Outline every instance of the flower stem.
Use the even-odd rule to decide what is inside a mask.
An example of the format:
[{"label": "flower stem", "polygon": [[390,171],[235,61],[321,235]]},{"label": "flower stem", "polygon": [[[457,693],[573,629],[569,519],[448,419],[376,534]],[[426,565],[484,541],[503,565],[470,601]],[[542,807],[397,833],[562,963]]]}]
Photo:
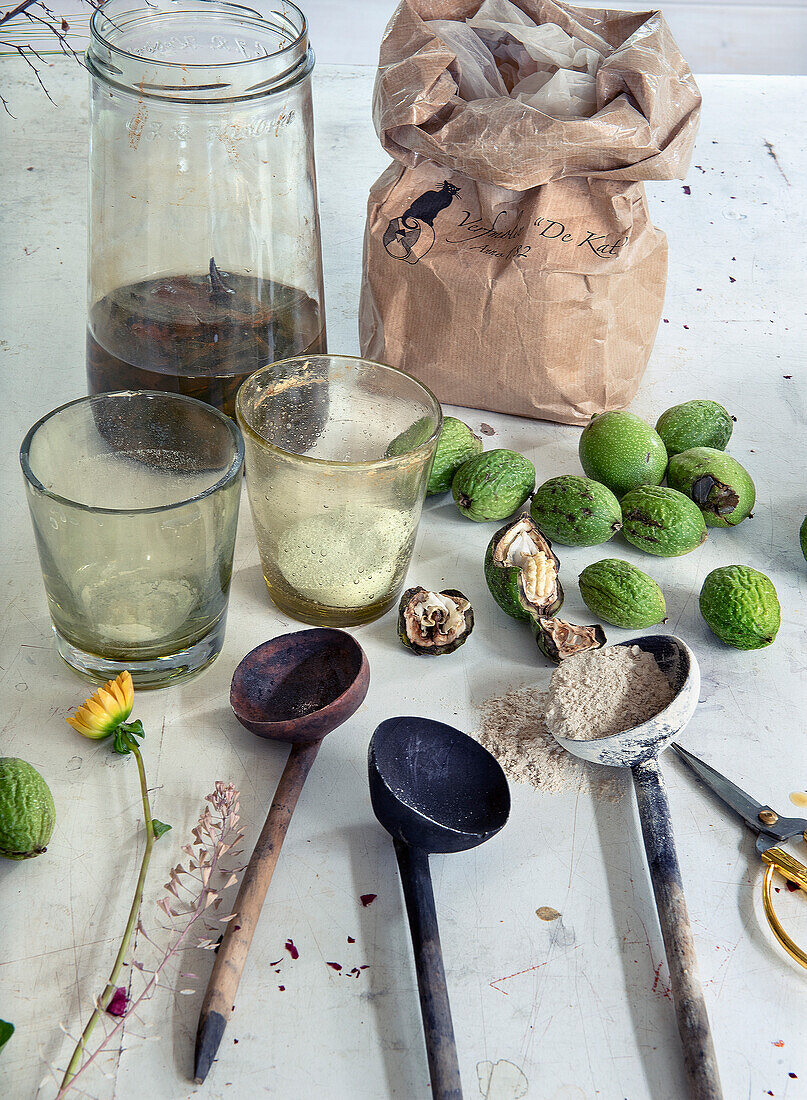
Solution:
[{"label": "flower stem", "polygon": [[146,878],[151,855],[155,840],[144,765],[139,748],[134,743],[130,749],[135,758],[139,774],[144,818],[146,830],[146,843],[134,895],[122,941],[105,988],[94,1011],[88,1021],[74,1051],[60,1086],[58,1097],[62,1097],[76,1074],[88,1040],[102,1013],[106,1008],[116,989],[116,983],[124,962],[137,921],[143,897]]}]

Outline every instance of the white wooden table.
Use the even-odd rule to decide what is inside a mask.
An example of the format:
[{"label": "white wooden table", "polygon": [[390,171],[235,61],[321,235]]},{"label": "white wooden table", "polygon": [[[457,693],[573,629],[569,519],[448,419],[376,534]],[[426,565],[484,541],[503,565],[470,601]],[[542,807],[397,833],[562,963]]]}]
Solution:
[{"label": "white wooden table", "polygon": [[[605,550],[561,550],[569,616],[587,621],[574,578],[586,562],[614,552],[651,570],[668,594],[669,627],[693,645],[702,665],[704,695],[684,742],[785,813],[790,792],[807,786],[805,606],[807,574],[795,534],[805,510],[805,201],[804,78],[705,77],[703,122],[686,193],[679,181],[651,187],[651,210],[672,244],[668,300],[653,358],[633,410],[653,420],[666,406],[693,397],[716,397],[738,418],[731,450],[754,474],[759,492],[755,518],[682,559],[647,559],[619,540]],[[123,1049],[87,1086],[90,1096],[167,1100],[180,1097],[378,1100],[428,1097],[429,1087],[412,960],[392,848],[372,815],[366,784],[365,746],[377,722],[395,713],[420,713],[473,729],[481,700],[511,684],[546,683],[550,674],[528,635],[500,613],[487,594],[480,564],[492,527],[470,525],[439,497],[425,511],[409,582],[466,590],[477,610],[476,634],[452,659],[420,663],[399,647],[393,615],[357,632],[369,656],[373,678],[366,704],[325,744],[301,801],[275,877],[217,1065],[202,1090],[190,1084],[193,1039],[204,979],[193,997],[161,991],[145,1009],[144,1041],[127,1028]],[[6,545],[0,625],[0,754],[24,757],[41,770],[55,794],[58,822],[46,856],[0,867],[0,1015],[18,1028],[0,1057],[0,1094],[15,1100],[35,1095],[49,1063],[63,1066],[70,1047],[59,1021],[75,1030],[102,988],[123,927],[140,854],[134,765],[73,734],[63,716],[86,692],[55,654],[16,453],[26,428],[48,409],[84,393],[86,77],[77,66],[57,60],[48,75],[59,109],[50,106],[18,63],[5,60],[0,75],[16,121],[0,114],[3,177],[0,333],[4,421],[1,504]],[[663,956],[632,798],[611,805],[514,786],[511,821],[500,837],[475,852],[432,860],[466,1098],[516,1100],[518,1087],[478,1088],[485,1063],[506,1060],[521,1071],[535,1100],[681,1100],[685,1087]],[[760,867],[750,835],[724,814],[669,759],[666,770],[689,904],[727,1099],[807,1096],[807,976],[772,943],[759,906]],[[175,828],[157,847],[142,919],[153,925],[154,901],[215,779],[237,783],[251,845],[284,762],[286,749],[257,742],[228,713],[227,686],[238,659],[258,642],[294,627],[268,601],[244,500],[224,652],[204,676],[183,686],[137,696],[156,814]],[[323,66],[316,74],[318,155],[331,350],[354,353],[364,205],[369,184],[386,164],[369,121],[372,69]],[[710,568],[734,561],[750,563],[773,577],[784,609],[777,644],[752,654],[727,649],[711,636],[699,616],[696,593]],[[521,449],[536,463],[539,479],[578,470],[575,429],[470,411],[470,424],[491,423],[497,444]],[[776,897],[784,917],[807,939],[806,899],[783,891]],[[347,979],[324,964],[369,965],[359,979]],[[563,918],[548,924],[535,915],[542,904],[558,908]],[[206,978],[211,956],[200,952],[191,968]],[[289,936],[301,950],[295,963],[283,949]],[[359,895],[378,894],[365,909]]]}]

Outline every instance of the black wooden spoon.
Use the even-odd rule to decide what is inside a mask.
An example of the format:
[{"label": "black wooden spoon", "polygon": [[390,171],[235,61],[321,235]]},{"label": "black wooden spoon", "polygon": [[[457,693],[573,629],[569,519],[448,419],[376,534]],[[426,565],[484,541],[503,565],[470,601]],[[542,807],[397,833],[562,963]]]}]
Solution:
[{"label": "black wooden spoon", "polygon": [[498,761],[473,739],[446,724],[419,717],[397,717],[381,723],[371,738],[368,760],[370,792],[375,815],[394,840],[413,944],[432,1089],[433,1100],[462,1100],[461,1083],[429,866],[429,854],[457,852],[475,847],[494,836],[506,823],[510,807],[509,787]]}]

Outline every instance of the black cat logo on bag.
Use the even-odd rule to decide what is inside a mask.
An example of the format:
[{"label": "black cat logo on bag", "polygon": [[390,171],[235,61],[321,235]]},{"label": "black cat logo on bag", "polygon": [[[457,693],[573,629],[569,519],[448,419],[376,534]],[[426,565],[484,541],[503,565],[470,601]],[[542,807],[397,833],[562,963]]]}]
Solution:
[{"label": "black cat logo on bag", "polygon": [[446,180],[441,189],[428,191],[413,200],[408,209],[399,217],[391,220],[382,238],[384,248],[391,257],[414,264],[432,248],[435,238],[433,223],[438,214],[450,205],[460,188]]}]

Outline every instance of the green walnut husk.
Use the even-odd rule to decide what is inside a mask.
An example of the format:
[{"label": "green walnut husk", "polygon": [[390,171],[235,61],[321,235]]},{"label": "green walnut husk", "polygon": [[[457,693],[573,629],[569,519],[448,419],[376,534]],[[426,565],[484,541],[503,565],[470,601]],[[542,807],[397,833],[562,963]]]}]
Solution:
[{"label": "green walnut husk", "polygon": [[715,569],[706,577],[700,593],[699,604],[702,615],[709,629],[726,644],[742,650],[752,650],[768,646],[775,640],[781,621],[781,610],[775,587],[766,575],[748,566],[730,565]]},{"label": "green walnut husk", "polygon": [[584,601],[591,611],[601,619],[618,627],[633,629],[652,626],[666,621],[666,603],[661,589],[655,580],[633,565],[621,559],[603,559],[586,567],[579,576],[579,588]]},{"label": "green walnut husk", "polygon": [[755,502],[755,488],[753,480],[741,464],[735,459],[721,450],[707,447],[696,447],[677,454],[670,461],[667,474],[668,485],[688,496],[700,509],[708,526],[715,527],[726,527],[735,526],[750,516]]},{"label": "green walnut husk", "polygon": [[697,447],[707,447],[723,451],[727,445],[732,434],[734,419],[722,405],[711,400],[697,399],[674,406],[662,413],[656,424],[656,430],[662,439],[670,457]]},{"label": "green walnut husk", "polygon": [[533,491],[535,484],[535,470],[533,464],[521,454],[507,449],[495,449],[472,458],[464,463],[455,473],[452,483],[452,495],[460,511],[468,518],[477,522],[506,519],[521,507]]},{"label": "green walnut husk", "polygon": [[438,656],[453,652],[467,641],[474,627],[474,615],[470,602],[459,590],[445,590],[438,593],[419,587],[413,587],[404,592],[399,605],[398,634],[404,645],[417,655]]},{"label": "green walnut husk", "polygon": [[691,552],[704,542],[708,535],[704,519],[699,507],[687,496],[672,488],[657,486],[642,486],[626,494],[621,501],[624,537],[633,545],[647,553],[658,556],[670,557],[679,556]]},{"label": "green walnut husk", "polygon": [[533,622],[542,617],[552,617],[563,604],[563,593],[559,578],[560,563],[549,542],[528,514],[524,513],[500,529],[491,539],[486,552],[484,570],[487,583],[492,595],[501,608],[514,619]]},{"label": "green walnut husk", "polygon": [[806,515],[799,529],[799,534],[800,544],[803,556],[807,562],[807,517]]},{"label": "green walnut husk", "polygon": [[55,807],[49,787],[41,775],[33,766],[18,758],[0,758],[0,856],[13,860],[24,860],[45,853],[52,834],[55,822]]},{"label": "green walnut husk", "polygon": [[392,440],[386,448],[385,457],[397,457],[415,450],[424,444],[431,438],[435,427],[433,419],[427,417],[421,417]]},{"label": "green walnut husk", "polygon": [[555,542],[572,546],[592,546],[607,542],[622,526],[622,516],[618,500],[606,486],[592,479],[575,475],[561,475],[545,482],[534,493],[530,508],[531,516],[541,530]]},{"label": "green walnut husk", "polygon": [[539,617],[534,624],[534,631],[538,647],[544,655],[556,664],[581,652],[605,646],[607,638],[603,629],[599,624],[584,626],[572,624],[556,617]]},{"label": "green walnut husk", "polygon": [[667,453],[662,439],[652,427],[636,415],[626,411],[612,411],[595,416],[584,429],[579,439],[579,458],[584,471],[588,477],[605,485],[619,498],[639,485],[658,485],[663,481],[667,464]]},{"label": "green walnut husk", "polygon": [[459,468],[471,458],[483,452],[483,440],[473,432],[470,427],[457,418],[446,416],[443,420],[442,430],[437,446],[427,488],[427,496],[446,492],[451,489],[453,477]]},{"label": "green walnut husk", "polygon": [[0,1051],[2,1049],[12,1036],[15,1030],[14,1025],[7,1021],[0,1019]]}]

